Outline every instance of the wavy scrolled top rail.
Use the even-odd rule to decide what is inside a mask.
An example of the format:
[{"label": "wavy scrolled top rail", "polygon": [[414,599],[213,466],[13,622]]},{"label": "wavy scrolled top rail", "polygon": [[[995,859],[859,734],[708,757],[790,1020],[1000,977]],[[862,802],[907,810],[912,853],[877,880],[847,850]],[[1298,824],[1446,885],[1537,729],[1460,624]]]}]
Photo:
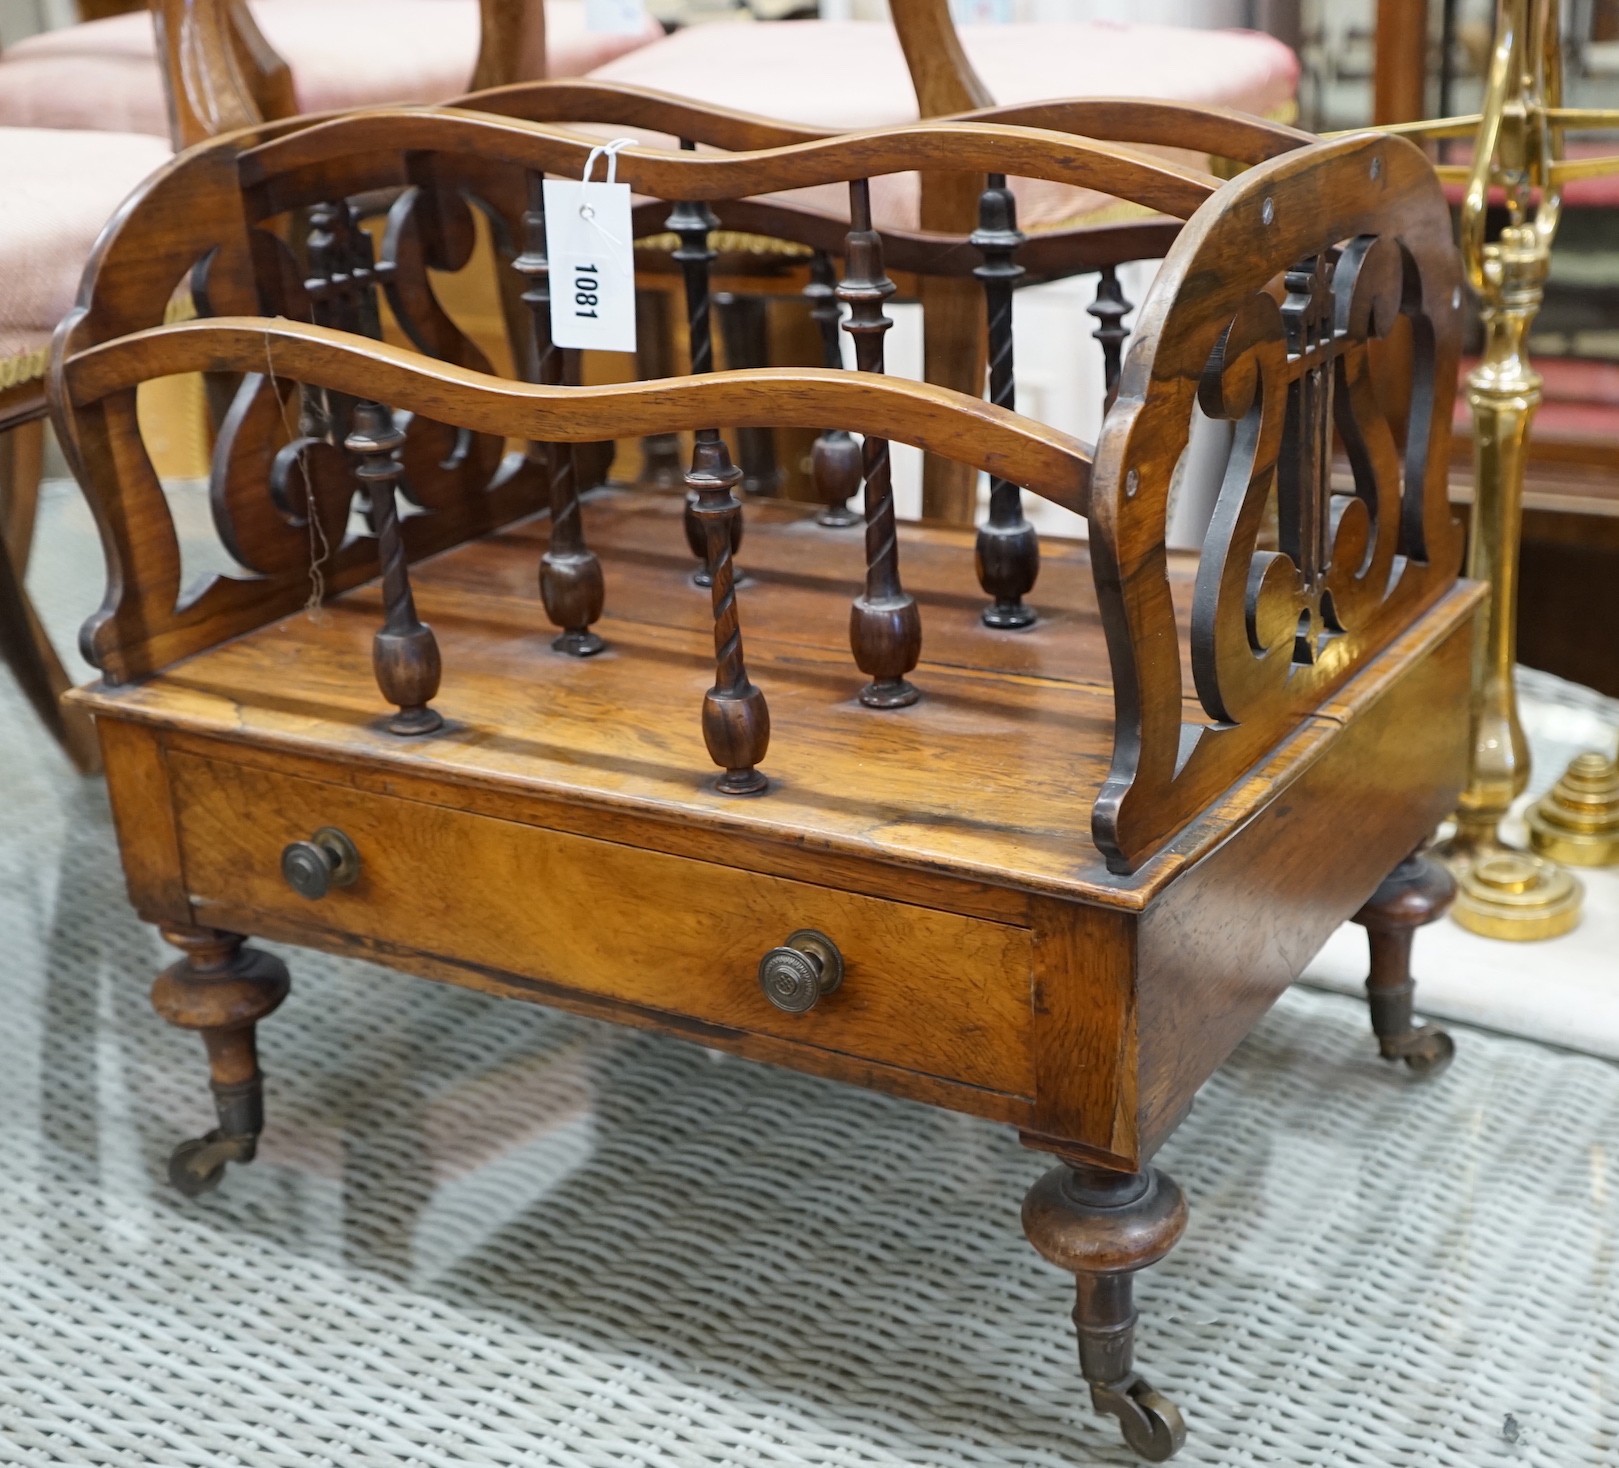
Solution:
[{"label": "wavy scrolled top rail", "polygon": [[[784,146],[729,153],[692,153],[636,147],[618,152],[617,178],[637,191],[665,199],[724,200],[921,169],[1018,175],[1095,190],[1185,220],[1219,189],[1221,181],[1207,172],[1127,147],[1048,130],[985,123],[937,122],[884,128]],[[303,201],[295,183],[303,173],[349,162],[359,172],[367,158],[415,153],[438,153],[579,178],[594,142],[559,129],[506,117],[457,110],[378,109],[317,124],[248,149],[239,159],[243,183],[263,189],[276,206],[291,208]]]},{"label": "wavy scrolled top rail", "polygon": [[[731,151],[791,146],[835,136],[835,132],[699,102],[649,88],[587,80],[561,79],[519,83],[469,94],[446,105],[461,109],[549,124],[599,124],[644,129]],[[1098,141],[1193,150],[1252,165],[1318,140],[1302,130],[1224,108],[1158,98],[1083,98],[996,105],[934,119],[939,122],[1016,126],[1081,135]]]},{"label": "wavy scrolled top rail", "polygon": [[460,368],[392,346],[321,327],[272,318],[226,317],[151,328],[67,357],[61,378],[73,407],[80,408],[157,377],[188,372],[263,373],[352,396],[380,400],[394,408],[478,432],[550,442],[589,442],[620,436],[724,427],[815,427],[834,421],[860,433],[904,442],[1024,485],[1055,503],[1084,515],[1089,505],[1090,445],[1059,430],[948,389],[891,377],[819,368],[754,369],[589,388],[534,386]]}]

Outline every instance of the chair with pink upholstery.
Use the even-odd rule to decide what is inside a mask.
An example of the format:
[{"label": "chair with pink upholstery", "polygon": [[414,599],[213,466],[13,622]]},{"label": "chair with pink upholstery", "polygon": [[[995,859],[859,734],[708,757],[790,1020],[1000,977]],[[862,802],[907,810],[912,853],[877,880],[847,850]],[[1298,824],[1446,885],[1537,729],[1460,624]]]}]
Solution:
[{"label": "chair with pink upholstery", "polygon": [[178,147],[258,121],[390,101],[433,100],[479,86],[582,73],[663,35],[652,20],[632,35],[590,33],[578,0],[269,0],[152,0],[152,16],[137,10],[24,39],[0,57],[0,268],[0,654],[43,720],[81,770],[98,764],[94,735],[84,717],[58,708],[68,678],[28,599],[23,582],[31,545],[43,450],[44,374],[51,333],[73,300],[94,240],[121,201]]},{"label": "chair with pink upholstery", "polygon": [[[546,76],[578,76],[663,36],[650,17],[634,34],[604,34],[587,30],[584,0],[405,0],[232,0],[152,0],[158,26],[138,11],[87,22],[18,41],[0,59],[0,125],[128,131],[171,137],[180,146],[242,121],[395,102],[443,100],[475,86]],[[238,118],[211,93],[232,64],[255,103],[258,117]],[[164,60],[177,82],[173,116],[165,102]]]},{"label": "chair with pink upholstery", "polygon": [[164,139],[141,134],[0,128],[0,405],[0,654],[43,721],[82,771],[99,766],[93,729],[82,713],[61,711],[57,700],[70,681],[22,586],[30,554],[42,463],[48,345],[55,326],[74,301],[81,274],[99,232],[124,198],[169,156]]}]

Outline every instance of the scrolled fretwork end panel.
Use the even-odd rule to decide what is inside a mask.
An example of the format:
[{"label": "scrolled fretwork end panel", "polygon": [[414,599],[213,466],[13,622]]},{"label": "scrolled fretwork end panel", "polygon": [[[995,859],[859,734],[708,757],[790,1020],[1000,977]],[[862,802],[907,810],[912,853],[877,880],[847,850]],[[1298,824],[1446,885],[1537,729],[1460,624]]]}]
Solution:
[{"label": "scrolled fretwork end panel", "polygon": [[[1167,258],[1145,304],[1098,447],[1092,494],[1092,557],[1115,677],[1116,721],[1114,761],[1093,813],[1093,834],[1113,870],[1130,872],[1171,838],[1450,588],[1460,567],[1461,531],[1449,508],[1446,481],[1460,323],[1460,272],[1443,198],[1427,160],[1402,140],[1366,135],[1317,145],[1257,167],[1228,184],[1193,217]],[[1164,544],[1169,492],[1190,435],[1194,410],[1230,425],[1230,445],[1191,600],[1189,660],[1202,719],[1183,718],[1182,659]],[[1374,391],[1368,350],[1403,318],[1409,323],[1410,379],[1389,405]],[[1268,546],[1261,532],[1273,504],[1278,535]]]}]

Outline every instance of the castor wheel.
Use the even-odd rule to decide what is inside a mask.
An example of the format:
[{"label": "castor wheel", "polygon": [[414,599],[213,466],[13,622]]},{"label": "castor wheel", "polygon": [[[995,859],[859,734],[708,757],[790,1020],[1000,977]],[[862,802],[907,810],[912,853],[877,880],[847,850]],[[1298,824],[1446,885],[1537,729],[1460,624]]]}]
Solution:
[{"label": "castor wheel", "polygon": [[183,1196],[196,1197],[213,1191],[223,1179],[228,1161],[248,1161],[253,1154],[255,1137],[228,1137],[216,1130],[203,1137],[182,1142],[172,1151],[168,1165],[168,1180]]},{"label": "castor wheel", "polygon": [[1385,1058],[1403,1060],[1414,1076],[1425,1078],[1440,1074],[1450,1065],[1456,1054],[1455,1043],[1446,1030],[1432,1025],[1423,1025],[1402,1038],[1397,1053]]},{"label": "castor wheel", "polygon": [[1093,1406],[1116,1416],[1127,1445],[1147,1462],[1166,1462],[1185,1444],[1186,1430],[1182,1416],[1173,1402],[1155,1390],[1148,1381],[1136,1374],[1119,1383],[1092,1387]]}]

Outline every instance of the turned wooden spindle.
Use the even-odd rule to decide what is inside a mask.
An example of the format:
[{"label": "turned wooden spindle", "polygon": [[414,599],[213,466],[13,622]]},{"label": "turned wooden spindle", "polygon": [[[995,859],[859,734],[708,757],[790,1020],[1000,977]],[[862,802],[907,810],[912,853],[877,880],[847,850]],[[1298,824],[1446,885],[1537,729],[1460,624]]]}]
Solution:
[{"label": "turned wooden spindle", "polygon": [[[671,256],[681,267],[686,298],[690,372],[694,375],[707,374],[713,366],[710,284],[710,267],[717,253],[711,246],[709,237],[719,221],[705,202],[676,202],[664,225],[679,241]],[[694,515],[695,496],[688,494],[684,524],[688,548],[702,564],[692,578],[696,585],[705,587],[710,584],[704,531]],[[733,553],[739,548],[742,536],[742,520],[740,514],[732,518]],[[690,151],[694,145],[683,139],[681,147]]]},{"label": "turned wooden spindle", "polygon": [[[551,645],[555,650],[580,658],[600,652],[607,644],[592,628],[604,607],[604,579],[599,561],[586,545],[572,446],[556,442],[530,447],[541,452],[548,473],[551,526],[548,546],[541,563],[539,582],[543,605],[552,623],[562,629]],[[529,322],[523,367],[527,380],[545,385],[560,385],[564,379],[564,353],[552,340],[550,321],[550,273],[546,249],[543,180],[539,172],[528,172],[528,206],[523,216],[523,250],[512,263],[527,284],[520,298],[528,308]]]},{"label": "turned wooden spindle", "polygon": [[[816,523],[829,528],[844,528],[855,524],[860,516],[846,504],[860,486],[862,470],[861,451],[851,434],[841,429],[825,429],[816,437],[811,454],[812,477],[817,497],[823,506]],[[802,292],[810,303],[810,315],[820,332],[824,367],[834,369],[841,367],[840,328],[842,313],[836,294],[836,277],[830,257],[823,251],[816,251],[811,260],[809,281]]]},{"label": "turned wooden spindle", "polygon": [[734,490],[743,478],[716,429],[698,431],[687,486],[691,492],[690,513],[703,535],[714,620],[716,683],[704,698],[702,716],[703,736],[712,759],[724,770],[715,785],[724,794],[749,795],[763,792],[769,781],[756,767],[765,755],[770,735],[769,712],[763,693],[749,682],[745,665],[736,598],[732,523],[742,514]]},{"label": "turned wooden spindle", "polygon": [[[852,604],[850,630],[854,660],[871,681],[859,692],[860,701],[870,707],[889,709],[915,704],[921,693],[906,677],[920,659],[921,625],[918,607],[901,585],[888,441],[869,435],[862,442],[865,500],[867,569],[864,592]],[[854,340],[858,370],[876,373],[884,372],[884,335],[892,324],[882,306],[897,288],[884,272],[880,237],[872,228],[868,181],[851,182],[851,228],[847,237],[844,278],[836,289],[837,298],[851,309],[843,327]]]},{"label": "turned wooden spindle", "polygon": [[368,518],[377,541],[386,619],[373,640],[373,666],[380,691],[399,711],[387,721],[388,730],[399,735],[422,735],[442,727],[442,717],[428,705],[438,690],[441,673],[439,649],[431,629],[417,618],[398,517],[395,489],[402,472],[397,453],[404,440],[389,408],[363,399],[355,404],[345,448],[359,460],[355,474],[366,494]]},{"label": "turned wooden spindle", "polygon": [[1114,266],[1106,266],[1100,270],[1095,298],[1086,309],[1100,323],[1092,335],[1101,344],[1104,360],[1105,410],[1111,407],[1117,394],[1122,362],[1122,348],[1130,333],[1122,319],[1135,307],[1126,298]]},{"label": "turned wooden spindle", "polygon": [[377,303],[375,258],[370,236],[361,226],[347,200],[320,202],[309,209],[306,248],[308,271],[304,284],[316,324],[381,339],[380,311]]},{"label": "turned wooden spindle", "polygon": [[[361,228],[347,199],[317,203],[308,209],[305,239],[306,274],[303,283],[314,324],[381,340],[380,310],[376,298],[376,270],[370,236]],[[324,389],[304,386],[300,390],[300,428],[307,436],[324,438],[335,444],[343,438],[353,410],[353,398]]]},{"label": "turned wooden spindle", "polygon": [[[1012,257],[1025,238],[1017,228],[1015,202],[1004,175],[991,175],[980,199],[979,225],[968,241],[978,249],[983,259],[973,272],[982,285],[987,309],[990,399],[995,405],[1014,410],[1016,403],[1014,364],[1013,289],[1025,271]],[[1033,526],[1024,517],[1020,487],[1001,477],[991,477],[989,519],[978,531],[974,557],[981,586],[994,600],[981,614],[985,625],[1000,629],[1020,629],[1033,625],[1037,613],[1022,600],[1036,582],[1039,569],[1039,541]]]}]

